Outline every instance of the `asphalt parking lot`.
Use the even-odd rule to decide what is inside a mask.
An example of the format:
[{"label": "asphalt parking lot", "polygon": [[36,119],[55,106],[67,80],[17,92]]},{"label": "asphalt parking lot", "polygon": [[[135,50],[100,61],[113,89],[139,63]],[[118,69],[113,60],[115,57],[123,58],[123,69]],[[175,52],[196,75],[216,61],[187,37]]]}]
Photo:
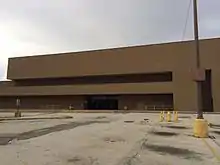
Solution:
[{"label": "asphalt parking lot", "polygon": [[[189,114],[179,114],[179,121],[174,123],[159,122],[159,114],[137,113],[129,113],[125,114],[113,113],[59,113],[53,114],[31,113],[23,114],[29,117],[27,120],[0,120],[0,156],[1,164],[6,165],[10,165],[14,164],[19,165],[149,165],[191,165],[202,165],[219,164],[220,156],[220,123],[218,119],[220,115],[205,115],[205,117],[212,124],[210,130],[210,138],[204,139],[193,138],[192,126],[195,115]],[[0,116],[6,118],[14,114],[5,113],[1,113]],[[74,118],[56,118],[57,116],[62,117],[67,116],[71,116]],[[31,117],[36,118],[31,120]],[[41,118],[48,117],[48,119]]]}]

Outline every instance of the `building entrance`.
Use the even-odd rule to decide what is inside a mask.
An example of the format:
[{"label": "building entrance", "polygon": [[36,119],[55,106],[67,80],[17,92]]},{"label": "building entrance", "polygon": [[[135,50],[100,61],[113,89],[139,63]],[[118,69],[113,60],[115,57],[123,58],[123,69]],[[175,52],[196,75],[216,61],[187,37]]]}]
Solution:
[{"label": "building entrance", "polygon": [[118,110],[118,99],[114,96],[91,96],[87,97],[87,102],[86,109],[95,110]]},{"label": "building entrance", "polygon": [[212,74],[211,70],[206,70],[206,77],[204,82],[202,82],[202,107],[204,112],[212,112],[214,111],[213,106],[212,90]]}]

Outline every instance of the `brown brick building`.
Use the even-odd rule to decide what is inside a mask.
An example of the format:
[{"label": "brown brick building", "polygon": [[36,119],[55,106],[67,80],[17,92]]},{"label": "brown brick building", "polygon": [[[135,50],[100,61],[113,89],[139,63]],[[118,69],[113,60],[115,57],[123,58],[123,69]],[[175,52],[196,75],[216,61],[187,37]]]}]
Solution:
[{"label": "brown brick building", "polygon": [[[181,42],[162,44],[111,49],[51,55],[9,58],[7,78],[13,81],[5,82],[0,82],[0,109],[7,109],[15,107],[15,101],[18,96],[21,100],[21,108],[26,109],[67,109],[70,105],[75,109],[123,109],[126,107],[131,110],[148,110],[164,108],[164,107],[175,108],[182,111],[192,111],[197,109],[197,91],[196,84],[193,80],[192,70],[194,70],[196,65],[196,57],[194,44],[193,41]],[[206,69],[206,81],[204,81],[202,89],[203,101],[203,107],[205,111],[220,111],[220,39],[215,39],[201,40],[201,66]]]}]

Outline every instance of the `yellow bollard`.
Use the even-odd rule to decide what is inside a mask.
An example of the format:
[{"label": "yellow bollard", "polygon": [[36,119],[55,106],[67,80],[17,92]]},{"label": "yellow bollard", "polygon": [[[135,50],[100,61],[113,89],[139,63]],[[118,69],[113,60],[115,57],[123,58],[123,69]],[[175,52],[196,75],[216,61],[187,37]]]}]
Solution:
[{"label": "yellow bollard", "polygon": [[178,112],[176,111],[174,111],[174,122],[177,122],[178,120]]},{"label": "yellow bollard", "polygon": [[166,121],[169,122],[171,122],[171,116],[172,116],[169,110],[167,113]]},{"label": "yellow bollard", "polygon": [[162,110],[160,113],[160,122],[163,122],[164,120],[164,112]]},{"label": "yellow bollard", "polygon": [[193,128],[194,136],[200,138],[207,138],[208,136],[208,122],[204,119],[195,119]]}]

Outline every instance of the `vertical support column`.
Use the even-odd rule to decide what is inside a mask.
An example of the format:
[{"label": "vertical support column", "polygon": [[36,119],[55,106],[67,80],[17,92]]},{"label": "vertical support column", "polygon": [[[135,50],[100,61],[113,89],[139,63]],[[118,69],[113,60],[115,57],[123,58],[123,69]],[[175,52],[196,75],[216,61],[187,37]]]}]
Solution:
[{"label": "vertical support column", "polygon": [[191,71],[185,70],[179,70],[173,72],[173,81],[174,91],[173,95],[174,103],[174,108],[175,108],[179,111],[192,111],[196,112],[198,108],[197,99],[197,89],[196,84],[192,79],[190,72]]},{"label": "vertical support column", "polygon": [[214,70],[212,72],[212,88],[213,100],[213,104],[214,112],[220,112],[220,79],[219,74],[220,76],[220,71]]}]

